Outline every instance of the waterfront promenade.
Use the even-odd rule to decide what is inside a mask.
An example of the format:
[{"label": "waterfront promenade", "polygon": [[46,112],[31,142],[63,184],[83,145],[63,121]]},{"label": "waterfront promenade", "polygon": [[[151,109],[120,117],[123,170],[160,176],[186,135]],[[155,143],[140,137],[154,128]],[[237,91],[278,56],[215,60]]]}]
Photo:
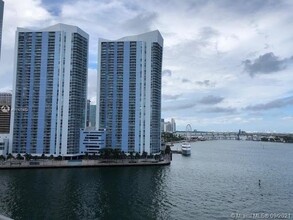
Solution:
[{"label": "waterfront promenade", "polygon": [[171,161],[170,156],[166,155],[163,159],[159,160],[153,159],[109,159],[87,160],[59,160],[61,161],[46,159],[32,160],[28,161],[24,160],[8,160],[0,162],[0,169],[20,169],[43,168],[74,168],[78,167],[80,168],[85,167],[83,168],[90,167],[108,167],[131,166],[157,166],[170,165]]}]

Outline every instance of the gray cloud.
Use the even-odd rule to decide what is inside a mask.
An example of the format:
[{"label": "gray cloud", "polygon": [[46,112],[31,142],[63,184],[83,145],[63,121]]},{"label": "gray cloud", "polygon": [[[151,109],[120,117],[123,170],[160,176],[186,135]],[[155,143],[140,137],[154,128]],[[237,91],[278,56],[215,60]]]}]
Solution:
[{"label": "gray cloud", "polygon": [[162,76],[172,76],[172,71],[168,69],[166,69],[162,71]]},{"label": "gray cloud", "polygon": [[215,29],[211,27],[207,27],[209,26],[200,28],[199,33],[199,40],[201,41],[205,41],[214,37],[219,36],[219,32]]},{"label": "gray cloud", "polygon": [[250,1],[244,0],[233,1],[227,0],[223,0],[225,1],[219,1],[219,4],[230,11],[234,11],[235,13],[239,13],[252,14],[257,12],[258,11],[266,9],[270,9],[273,10],[283,4],[282,1],[268,0],[267,1],[259,0]]},{"label": "gray cloud", "polygon": [[192,81],[191,80],[184,78],[182,80],[183,83],[187,83]]},{"label": "gray cloud", "polygon": [[215,82],[211,82],[210,80],[205,80],[203,81],[196,81],[195,83],[198,85],[208,87],[215,87]]},{"label": "gray cloud", "polygon": [[281,108],[289,105],[293,105],[293,96],[291,96],[289,97],[283,98],[274,100],[270,102],[262,104],[252,105],[246,107],[245,110],[256,111],[268,110],[273,109]]},{"label": "gray cloud", "polygon": [[126,21],[123,26],[128,29],[138,32],[146,32],[151,30],[152,28],[153,23],[157,20],[158,16],[157,13],[151,12],[147,13],[142,13]]},{"label": "gray cloud", "polygon": [[199,102],[199,103],[209,105],[217,104],[223,101],[224,99],[223,97],[210,95],[208,96],[206,96],[202,98]]},{"label": "gray cloud", "polygon": [[221,107],[211,107],[213,108],[208,108],[201,111],[203,113],[227,113],[231,114],[236,112],[238,110],[235,108],[229,107],[225,108]]},{"label": "gray cloud", "polygon": [[182,103],[175,105],[169,106],[165,106],[161,109],[164,111],[169,111],[180,110],[184,109],[185,110],[192,108],[196,105],[196,103],[188,102],[186,103]]},{"label": "gray cloud", "polygon": [[293,59],[291,58],[280,59],[280,58],[274,55],[275,54],[271,52],[260,56],[256,59],[253,61],[248,59],[244,61],[243,62],[246,73],[247,71],[252,77],[256,74],[268,74],[280,71],[286,68],[286,64],[293,61]]},{"label": "gray cloud", "polygon": [[182,94],[173,95],[163,94],[162,97],[163,100],[177,100],[181,95]]}]

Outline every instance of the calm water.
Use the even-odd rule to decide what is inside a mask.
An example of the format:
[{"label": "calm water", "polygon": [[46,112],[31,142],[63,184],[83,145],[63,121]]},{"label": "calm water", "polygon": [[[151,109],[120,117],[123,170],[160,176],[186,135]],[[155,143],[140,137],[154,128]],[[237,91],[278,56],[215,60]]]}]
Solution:
[{"label": "calm water", "polygon": [[[229,219],[232,213],[248,214],[253,213],[290,213],[293,219],[293,144],[282,144],[236,141],[208,141],[206,142],[197,142],[192,145],[192,154],[189,158],[181,155],[173,155],[173,160],[171,166],[161,167],[149,167],[66,169],[28,170],[10,170],[0,171],[0,213],[15,219],[165,219]],[[257,183],[261,179],[261,186]]]}]

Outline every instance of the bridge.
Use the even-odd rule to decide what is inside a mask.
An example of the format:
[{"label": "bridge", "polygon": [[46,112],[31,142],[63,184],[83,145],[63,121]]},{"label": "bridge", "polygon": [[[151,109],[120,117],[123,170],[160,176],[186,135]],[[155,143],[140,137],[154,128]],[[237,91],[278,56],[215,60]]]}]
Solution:
[{"label": "bridge", "polygon": [[[265,138],[269,141],[284,142],[284,137],[289,137],[293,138],[293,133],[275,133],[255,132],[249,132],[241,131],[241,130],[237,132],[218,132],[198,131],[194,131],[190,132],[191,138],[193,140],[245,140],[260,141],[260,140]],[[173,135],[184,137],[186,132],[184,131],[176,131]]]}]

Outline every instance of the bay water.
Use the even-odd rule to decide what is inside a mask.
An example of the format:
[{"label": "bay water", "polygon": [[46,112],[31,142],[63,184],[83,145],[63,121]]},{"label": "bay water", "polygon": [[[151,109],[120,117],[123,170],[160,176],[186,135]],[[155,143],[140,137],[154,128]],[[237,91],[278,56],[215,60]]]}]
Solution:
[{"label": "bay water", "polygon": [[0,170],[0,214],[16,219],[171,219],[223,219],[250,218],[260,216],[264,214],[274,214],[278,218],[277,214],[287,214],[287,218],[293,218],[293,144],[255,142],[247,141],[206,141],[192,143],[192,154],[188,157],[173,153],[173,160],[170,166],[152,167],[118,167],[96,168],[46,169]]}]

